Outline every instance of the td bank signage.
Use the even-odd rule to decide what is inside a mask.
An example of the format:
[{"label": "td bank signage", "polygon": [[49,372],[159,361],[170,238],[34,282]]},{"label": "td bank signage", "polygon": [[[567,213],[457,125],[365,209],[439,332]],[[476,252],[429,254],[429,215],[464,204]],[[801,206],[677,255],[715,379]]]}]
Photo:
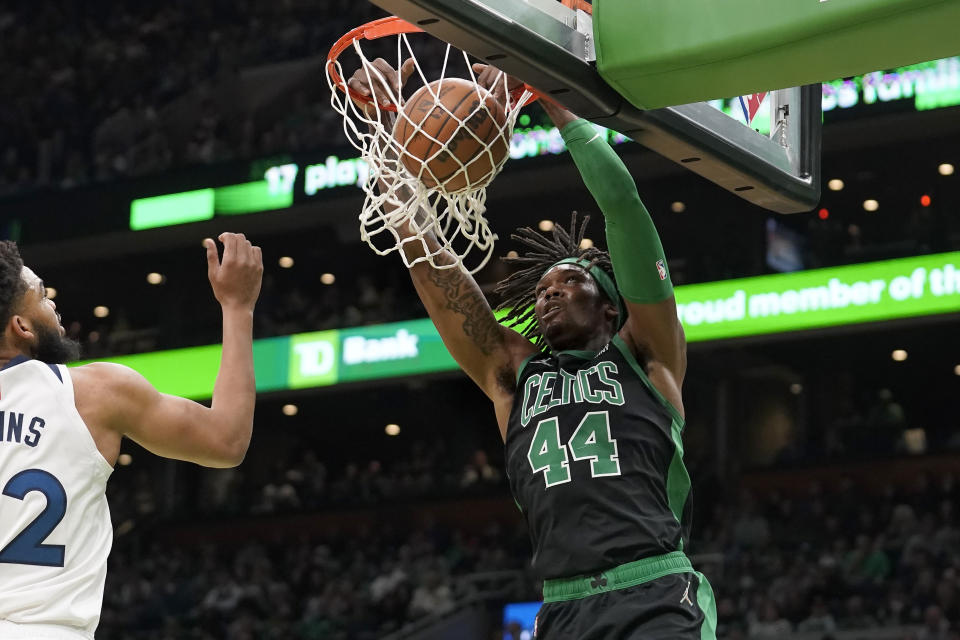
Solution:
[{"label": "td bank signage", "polygon": [[367,380],[451,369],[456,368],[456,364],[448,353],[429,318],[408,322],[294,335],[290,337],[289,388],[299,388],[330,385],[339,382]]},{"label": "td bank signage", "polygon": [[[937,314],[960,313],[960,252],[956,252],[823,269],[676,287],[678,313],[689,343]],[[457,366],[428,318],[398,323],[306,333],[254,341],[254,358],[258,392],[303,388],[455,370]],[[111,360],[135,368],[161,391],[195,399],[210,398],[220,358],[220,345],[196,347],[119,357]]]}]

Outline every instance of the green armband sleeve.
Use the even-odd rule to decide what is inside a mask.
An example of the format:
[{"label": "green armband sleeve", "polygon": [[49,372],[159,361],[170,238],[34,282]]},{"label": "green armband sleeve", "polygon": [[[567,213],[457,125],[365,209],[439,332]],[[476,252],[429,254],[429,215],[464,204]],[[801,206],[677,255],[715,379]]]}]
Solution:
[{"label": "green armband sleeve", "polygon": [[636,303],[654,303],[663,301],[674,294],[663,249],[654,224],[637,191],[636,184],[623,163],[601,134],[587,121],[580,119],[567,125],[560,133],[585,183],[605,218],[607,244],[620,292],[624,299]]}]

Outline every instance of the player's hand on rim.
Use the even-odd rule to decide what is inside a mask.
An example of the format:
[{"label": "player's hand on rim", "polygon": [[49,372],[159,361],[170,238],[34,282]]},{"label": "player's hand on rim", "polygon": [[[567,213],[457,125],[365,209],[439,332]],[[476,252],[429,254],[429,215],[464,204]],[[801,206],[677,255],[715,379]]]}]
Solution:
[{"label": "player's hand on rim", "polygon": [[475,74],[477,74],[476,79],[478,85],[491,91],[496,99],[502,104],[506,104],[507,100],[506,93],[515,91],[523,87],[524,83],[519,79],[504,72],[494,66],[481,63],[475,63],[471,66]]},{"label": "player's hand on rim", "polygon": [[217,237],[224,246],[222,261],[220,258],[214,240],[208,238],[203,241],[206,252],[209,279],[215,296],[223,308],[253,309],[260,292],[263,269],[261,248],[253,245],[242,233],[228,233],[224,232]]},{"label": "player's hand on rim", "polygon": [[378,58],[370,63],[372,71],[364,67],[358,68],[352,75],[347,83],[348,88],[358,94],[373,99],[372,103],[356,99],[351,95],[355,105],[369,117],[373,115],[372,110],[381,106],[387,106],[399,101],[401,90],[417,68],[413,58],[409,58],[402,63],[399,74],[384,58]]},{"label": "player's hand on rim", "polygon": [[[472,67],[477,76],[477,81],[479,85],[491,90],[495,98],[503,104],[506,104],[506,98],[505,91],[512,93],[523,87],[524,83],[520,79],[505,73],[493,66],[475,62]],[[547,95],[537,95],[540,105],[560,128],[566,124],[578,118],[577,117]],[[506,82],[502,79],[505,74]]]}]

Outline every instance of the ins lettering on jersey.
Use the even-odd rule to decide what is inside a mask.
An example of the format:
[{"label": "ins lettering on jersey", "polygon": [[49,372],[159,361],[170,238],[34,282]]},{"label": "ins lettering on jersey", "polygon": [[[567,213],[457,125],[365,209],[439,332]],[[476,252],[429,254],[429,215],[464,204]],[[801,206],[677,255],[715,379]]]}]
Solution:
[{"label": "ins lettering on jersey", "polygon": [[547,372],[531,375],[524,384],[521,418],[521,425],[526,428],[532,419],[557,406],[586,402],[592,404],[606,403],[617,406],[623,405],[625,400],[622,387],[615,377],[618,372],[617,364],[610,361],[603,361],[589,368],[570,373],[561,368],[558,372]]},{"label": "ins lettering on jersey", "polygon": [[0,411],[0,444],[20,444],[32,447],[36,447],[42,435],[46,422],[42,417],[36,416],[27,417],[24,413],[12,411]]}]

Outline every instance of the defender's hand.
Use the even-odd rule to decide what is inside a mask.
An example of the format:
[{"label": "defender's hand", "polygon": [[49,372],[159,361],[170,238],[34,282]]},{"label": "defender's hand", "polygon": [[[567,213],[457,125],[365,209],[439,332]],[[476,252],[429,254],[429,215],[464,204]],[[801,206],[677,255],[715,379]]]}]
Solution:
[{"label": "defender's hand", "polygon": [[[401,66],[399,76],[396,70],[384,58],[378,58],[371,63],[373,70],[368,70],[362,67],[356,70],[347,82],[348,88],[362,95],[373,98],[377,105],[387,105],[399,99],[401,90],[416,68],[413,58],[407,59]],[[368,116],[373,115],[371,110],[376,108],[373,104],[353,99],[356,106]],[[396,100],[391,100],[391,94]]]},{"label": "defender's hand", "polygon": [[208,266],[208,275],[215,297],[223,308],[236,307],[253,309],[260,292],[263,269],[262,254],[260,247],[252,245],[243,234],[223,233],[218,238],[224,246],[223,259],[219,259],[215,242],[211,238],[204,239]]}]

